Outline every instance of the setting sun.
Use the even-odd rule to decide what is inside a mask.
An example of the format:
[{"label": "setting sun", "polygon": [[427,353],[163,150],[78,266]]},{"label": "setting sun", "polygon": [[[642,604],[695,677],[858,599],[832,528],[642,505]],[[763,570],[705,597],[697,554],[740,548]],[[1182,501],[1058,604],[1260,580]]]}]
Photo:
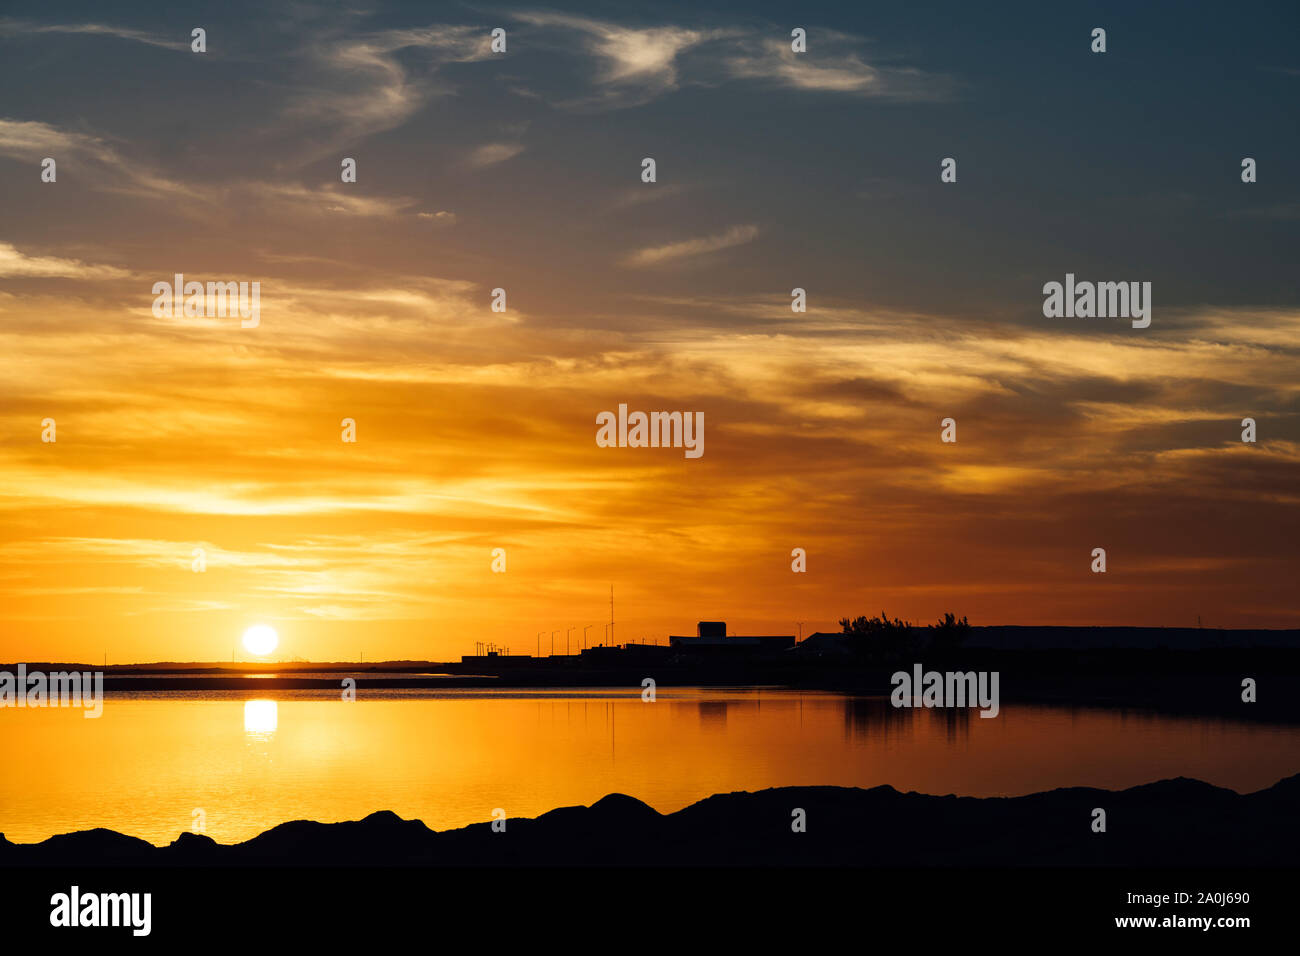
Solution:
[{"label": "setting sun", "polygon": [[278,635],[272,627],[262,624],[257,624],[247,629],[244,634],[242,640],[243,645],[248,652],[256,656],[265,656],[271,654],[278,645]]}]

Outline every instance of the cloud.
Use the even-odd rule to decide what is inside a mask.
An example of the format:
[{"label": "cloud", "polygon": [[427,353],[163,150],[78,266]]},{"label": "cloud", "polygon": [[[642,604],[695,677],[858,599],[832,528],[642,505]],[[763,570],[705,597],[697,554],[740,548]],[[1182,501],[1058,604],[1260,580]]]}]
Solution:
[{"label": "cloud", "polygon": [[183,39],[171,39],[127,28],[92,23],[82,24],[44,25],[22,20],[5,19],[0,21],[0,36],[17,36],[35,34],[79,34],[105,36],[132,41],[167,49],[186,51],[190,49],[191,39],[187,32]]},{"label": "cloud", "polygon": [[595,80],[606,87],[593,98],[576,101],[585,105],[628,106],[646,102],[678,87],[678,60],[683,53],[704,41],[710,34],[703,31],[672,26],[635,28],[591,18],[552,13],[533,12],[517,14],[515,18],[533,26],[579,32],[584,38],[584,50],[600,62]]},{"label": "cloud", "polygon": [[[406,123],[435,96],[455,91],[439,74],[446,65],[477,61],[491,56],[489,31],[483,27],[437,24],[422,28],[359,32],[332,24],[329,29],[299,25],[300,42],[284,54],[275,86],[288,91],[273,125],[263,128],[262,136],[284,140],[262,151],[274,150],[285,166],[299,166]],[[0,153],[46,156],[72,151],[109,169],[111,176],[99,179],[99,188],[108,188],[105,179],[139,193],[177,197],[187,193],[207,194],[207,190],[192,190],[149,171],[148,165],[126,161],[103,139],[64,132],[43,123],[0,122]],[[141,32],[92,24],[65,27],[41,26],[21,21],[0,21],[0,34],[79,33],[109,35],[186,50],[190,39],[172,41]]]},{"label": "cloud", "polygon": [[116,157],[102,139],[88,135],[68,132],[42,122],[0,119],[0,153],[22,159],[41,158],[59,150],[68,150],[87,154],[106,160]]},{"label": "cloud", "polygon": [[104,139],[96,136],[68,131],[42,122],[13,120],[0,118],[0,154],[28,162],[38,163],[45,157],[54,157],[63,172],[69,159],[84,166],[81,178],[92,188],[157,198],[206,201],[211,198],[207,191],[189,186],[161,175],[146,165],[124,157]]},{"label": "cloud", "polygon": [[294,205],[302,211],[328,213],[340,213],[354,216],[390,218],[401,215],[418,204],[419,200],[407,197],[388,197],[368,195],[340,185],[312,189],[301,185],[266,183],[259,182],[237,187],[246,189],[266,200]]},{"label": "cloud", "polygon": [[[313,188],[293,183],[252,181],[248,182],[188,184],[168,178],[138,160],[126,158],[101,137],[64,130],[42,122],[0,119],[0,154],[35,164],[49,155],[57,159],[61,177],[72,166],[81,165],[76,176],[90,188],[169,201],[184,199],[181,210],[192,216],[210,217],[221,214],[231,196],[251,197],[259,202],[294,207],[301,213],[337,213],[370,218],[390,218],[410,213],[422,201],[411,197],[384,197],[350,190],[338,184]],[[195,201],[201,204],[201,209],[192,208]],[[447,219],[439,212],[440,222]]]},{"label": "cloud", "polygon": [[11,244],[0,242],[0,276],[11,278],[67,278],[91,280],[125,278],[134,275],[130,271],[107,265],[94,265],[75,259],[52,257],[28,256]]},{"label": "cloud", "polygon": [[610,202],[610,210],[620,210],[663,200],[680,195],[688,190],[688,186],[681,183],[673,184],[655,184],[652,188],[644,185],[623,190]]},{"label": "cloud", "polygon": [[723,58],[726,73],[731,79],[753,81],[800,91],[850,94],[858,96],[902,100],[930,100],[947,98],[953,86],[948,79],[913,68],[874,66],[866,62],[860,49],[863,40],[852,35],[829,31],[816,31],[809,39],[809,51],[801,54],[794,53],[788,39],[746,37],[734,44],[735,50]]},{"label": "cloud", "polygon": [[471,152],[467,160],[468,164],[473,167],[479,168],[497,164],[513,158],[523,152],[525,147],[517,143],[489,143],[478,147]]},{"label": "cloud", "polygon": [[[582,35],[582,52],[598,62],[592,79],[598,90],[576,96],[546,97],[553,105],[574,109],[613,109],[640,105],[688,85],[715,86],[741,80],[806,92],[834,93],[900,100],[927,100],[947,98],[953,85],[948,78],[914,68],[868,62],[864,38],[829,30],[815,30],[809,38],[809,53],[794,54],[787,28],[770,25],[744,25],[698,29],[680,26],[632,27],[594,18],[528,11],[514,17],[540,30]],[[541,95],[529,87],[527,95]],[[557,39],[555,49],[565,49]]]},{"label": "cloud", "polygon": [[742,225],[732,227],[722,234],[681,241],[639,250],[627,258],[626,264],[637,267],[658,265],[676,260],[709,254],[751,242],[758,238],[759,230],[756,225]]},{"label": "cloud", "polygon": [[432,221],[439,225],[454,225],[457,221],[457,216],[454,212],[440,210],[436,212],[421,212],[417,213],[418,218]]},{"label": "cloud", "polygon": [[[300,80],[303,84],[283,113],[289,120],[321,126],[310,143],[312,156],[328,152],[345,143],[352,144],[380,132],[399,127],[420,110],[434,93],[451,93],[451,87],[442,85],[437,77],[442,66],[477,61],[491,57],[489,32],[484,28],[454,25],[433,25],[426,28],[389,30],[370,34],[316,37],[304,47]],[[420,66],[409,66],[400,56],[411,49],[421,54],[410,60]]]}]

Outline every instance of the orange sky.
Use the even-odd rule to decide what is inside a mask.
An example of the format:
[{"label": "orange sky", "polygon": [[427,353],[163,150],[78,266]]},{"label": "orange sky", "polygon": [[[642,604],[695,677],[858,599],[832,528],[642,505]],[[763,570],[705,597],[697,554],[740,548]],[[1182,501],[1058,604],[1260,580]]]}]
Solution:
[{"label": "orange sky", "polygon": [[[553,334],[550,355],[537,356],[535,320],[523,308],[493,316],[484,289],[447,289],[415,275],[350,288],[322,270],[315,279],[265,276],[261,327],[243,330],[236,319],[154,319],[143,279],[82,279],[94,266],[68,263],[64,287],[77,286],[77,299],[39,289],[0,299],[9,369],[0,462],[4,490],[0,565],[6,658],[223,659],[247,625],[265,620],[281,631],[283,654],[314,659],[453,656],[486,639],[531,651],[538,633],[608,620],[609,584],[615,584],[620,638],[686,633],[700,617],[766,633],[830,627],[838,615],[883,609],[923,621],[951,608],[979,623],[1092,623],[1288,625],[1289,549],[1276,518],[1294,506],[1294,489],[1270,484],[1270,473],[1295,466],[1297,446],[1278,440],[1243,446],[1230,402],[1200,400],[1189,383],[1291,390],[1291,370],[1271,347],[1296,335],[1297,314],[1254,314],[1242,343],[1243,316],[1202,314],[1179,340],[1070,338],[1056,330],[1005,332],[842,307],[800,320],[797,336],[782,328],[782,301],[721,304],[774,323],[746,334]],[[707,452],[695,461],[675,449],[597,448],[594,415],[624,401],[632,408],[703,410]],[[1162,399],[1135,407],[1108,399],[1105,389],[1156,383]],[[1108,548],[1108,575],[1089,573],[1090,550]],[[958,443],[939,442],[939,419],[957,418]],[[808,573],[791,573],[791,548],[808,550]],[[9,248],[0,260],[13,273],[32,260]],[[40,442],[43,418],[57,420],[57,443]],[[356,419],[358,442],[342,443],[340,421]],[[506,549],[507,572],[491,573],[491,550]],[[207,572],[191,571],[193,548],[206,549]],[[1038,410],[1068,408],[1068,421]]]}]

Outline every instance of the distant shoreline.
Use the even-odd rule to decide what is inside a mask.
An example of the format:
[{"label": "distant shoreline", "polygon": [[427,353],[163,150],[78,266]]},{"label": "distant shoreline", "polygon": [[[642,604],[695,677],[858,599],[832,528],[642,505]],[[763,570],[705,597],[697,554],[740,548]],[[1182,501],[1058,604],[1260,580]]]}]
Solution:
[{"label": "distant shoreline", "polygon": [[[1300,628],[1231,628],[1051,625],[972,625],[963,649],[976,652],[999,651],[1047,652],[1065,650],[1094,652],[1156,651],[1185,652],[1208,650],[1290,650],[1300,652]],[[96,669],[111,673],[179,673],[245,671],[273,672],[282,670],[427,672],[434,670],[453,672],[466,666],[463,662],[408,659],[361,661],[162,661],[111,665],[95,661],[24,661],[29,667]],[[577,654],[502,658],[502,662],[524,660],[535,666],[564,667],[578,662]],[[667,649],[666,644],[639,644],[622,645],[636,650]],[[16,666],[17,660],[9,664],[0,663],[0,668]]]},{"label": "distant shoreline", "polygon": [[[103,670],[105,694],[225,691],[251,696],[294,690],[338,694],[345,676],[354,679],[357,698],[364,701],[367,690],[496,690],[626,688],[630,696],[639,696],[646,676],[662,687],[765,687],[883,697],[891,692],[891,674],[900,667],[912,667],[911,659],[865,661],[790,652],[753,658],[709,660],[672,655],[667,647],[648,645],[632,659],[594,661],[573,656],[496,662],[479,658],[469,662],[398,661],[309,663],[164,663],[102,666],[28,661],[27,671]],[[1164,714],[1214,717],[1263,723],[1300,724],[1300,646],[1258,646],[1043,648],[976,646],[917,655],[924,665],[942,670],[999,672],[1002,699],[1009,703],[1147,710]],[[1241,700],[1241,681],[1250,677],[1259,684],[1256,702]]]},{"label": "distant shoreline", "polygon": [[[975,625],[970,628],[971,635],[962,648],[977,653],[996,651],[1008,652],[1047,653],[1066,650],[1093,653],[1113,653],[1155,651],[1178,653],[1205,651],[1300,651],[1300,629],[1094,626]],[[366,661],[166,661],[125,664],[107,664],[97,661],[64,662],[22,660],[29,668],[92,669],[113,673],[187,673],[270,672],[294,670],[335,671],[439,672],[461,673],[467,665],[461,661],[400,659]],[[523,660],[535,667],[568,668],[580,662],[577,655],[502,658],[502,662]],[[632,649],[667,650],[667,644],[632,644]],[[0,663],[0,669],[15,667],[20,660],[8,664]],[[475,667],[486,659],[478,658]]]}]

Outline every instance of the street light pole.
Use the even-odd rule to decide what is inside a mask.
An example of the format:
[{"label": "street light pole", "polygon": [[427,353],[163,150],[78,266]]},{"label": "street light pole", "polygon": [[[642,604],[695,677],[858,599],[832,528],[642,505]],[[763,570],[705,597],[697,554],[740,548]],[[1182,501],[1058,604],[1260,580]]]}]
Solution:
[{"label": "street light pole", "polygon": [[583,627],[582,647],[585,651],[586,645],[586,631],[595,625],[590,624]]}]

